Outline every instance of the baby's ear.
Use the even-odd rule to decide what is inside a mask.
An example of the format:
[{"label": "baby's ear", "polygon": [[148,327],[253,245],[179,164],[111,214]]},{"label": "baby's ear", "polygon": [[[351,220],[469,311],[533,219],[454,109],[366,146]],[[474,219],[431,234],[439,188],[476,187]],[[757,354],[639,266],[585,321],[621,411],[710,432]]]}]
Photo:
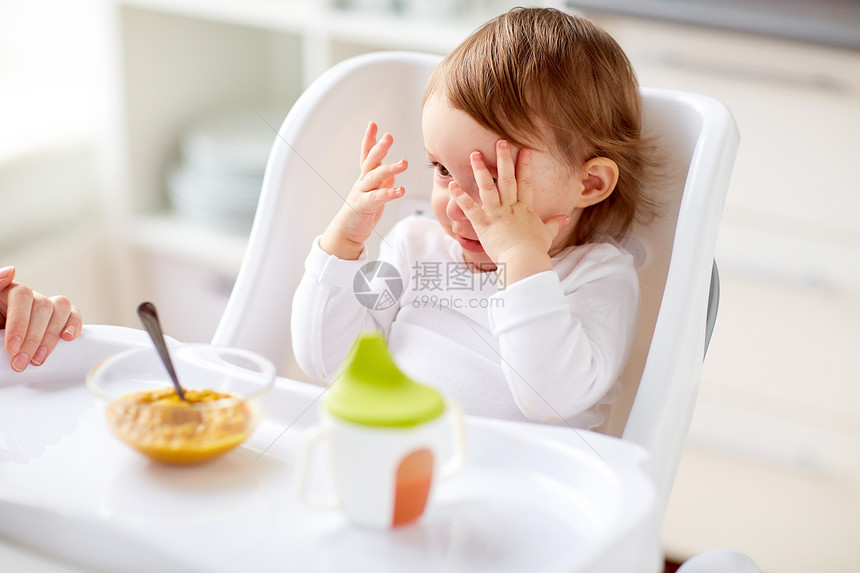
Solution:
[{"label": "baby's ear", "polygon": [[617,164],[611,159],[604,157],[596,157],[586,162],[580,170],[580,179],[582,186],[578,207],[583,208],[594,205],[604,200],[612,193],[616,186],[619,172]]}]

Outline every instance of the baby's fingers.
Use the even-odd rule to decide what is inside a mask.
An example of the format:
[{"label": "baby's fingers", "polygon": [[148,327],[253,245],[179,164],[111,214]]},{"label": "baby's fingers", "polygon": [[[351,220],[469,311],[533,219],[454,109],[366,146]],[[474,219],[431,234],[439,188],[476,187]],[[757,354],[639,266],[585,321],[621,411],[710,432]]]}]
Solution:
[{"label": "baby's fingers", "polygon": [[393,185],[395,176],[406,171],[408,164],[407,160],[403,159],[395,163],[383,164],[364,174],[359,181],[360,187],[362,191],[370,191],[382,187],[392,187]]},{"label": "baby's fingers", "polygon": [[457,204],[476,229],[484,224],[486,219],[486,215],[482,207],[454,181],[449,183],[449,191]]},{"label": "baby's fingers", "polygon": [[569,224],[571,220],[569,215],[556,215],[544,221],[544,225],[551,235],[551,240],[553,240],[560,234],[561,230]]},{"label": "baby's fingers", "polygon": [[362,193],[349,201],[349,205],[352,210],[360,214],[365,213],[374,213],[388,202],[403,196],[406,192],[403,186],[393,187],[378,188]]},{"label": "baby's fingers", "polygon": [[517,174],[514,167],[514,163],[509,143],[505,140],[499,140],[496,144],[497,170],[497,187],[502,205],[511,205],[517,202],[518,195]]},{"label": "baby's fingers", "polygon": [[500,205],[501,201],[496,182],[487,167],[484,161],[483,154],[479,151],[475,151],[470,154],[470,160],[474,176],[478,187],[478,191],[483,205],[490,206],[496,206]]},{"label": "baby's fingers", "polygon": [[378,131],[378,126],[372,120],[368,125],[365,132],[361,147],[360,168],[362,168],[371,150],[376,143],[376,138]]},{"label": "baby's fingers", "polygon": [[531,150],[527,149],[521,149],[518,154],[517,159],[516,174],[517,186],[517,195],[519,200],[530,205],[533,204],[533,180],[532,157]]},{"label": "baby's fingers", "polygon": [[382,164],[385,157],[392,146],[394,141],[393,136],[389,133],[385,133],[380,139],[371,146],[361,165],[361,173],[364,175]]}]

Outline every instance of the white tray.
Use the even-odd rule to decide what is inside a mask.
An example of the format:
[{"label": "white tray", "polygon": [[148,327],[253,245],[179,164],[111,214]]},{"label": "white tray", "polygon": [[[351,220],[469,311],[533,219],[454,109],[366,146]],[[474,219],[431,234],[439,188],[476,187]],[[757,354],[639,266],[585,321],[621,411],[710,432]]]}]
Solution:
[{"label": "white tray", "polygon": [[348,524],[337,511],[313,509],[300,502],[293,489],[295,464],[304,429],[316,422],[321,388],[280,378],[267,402],[268,415],[244,446],[209,464],[183,469],[151,463],[109,435],[93,398],[84,385],[84,373],[101,359],[128,346],[149,344],[144,332],[116,327],[88,326],[79,342],[62,343],[44,366],[18,374],[0,365],[0,536],[83,566],[108,571],[258,572],[277,571],[464,571],[567,571],[652,573],[660,570],[659,529],[654,491],[642,468],[646,454],[633,444],[589,432],[476,418],[467,419],[470,459],[464,471],[439,484],[426,514],[418,523],[388,532],[365,530]]}]

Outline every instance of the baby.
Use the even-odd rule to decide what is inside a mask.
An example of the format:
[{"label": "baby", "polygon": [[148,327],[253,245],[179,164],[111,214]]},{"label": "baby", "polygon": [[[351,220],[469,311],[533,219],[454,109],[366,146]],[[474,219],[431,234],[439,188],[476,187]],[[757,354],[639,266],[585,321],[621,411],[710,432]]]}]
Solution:
[{"label": "baby", "polygon": [[79,336],[82,328],[82,318],[79,310],[71,304],[67,298],[62,296],[47,297],[22,284],[15,282],[15,267],[0,268],[0,328],[5,329],[4,346],[11,357],[10,364],[13,370],[20,372],[26,369],[28,365],[40,366],[61,340],[73,340]]},{"label": "baby", "polygon": [[408,168],[406,161],[384,162],[394,138],[370,122],[361,145],[361,174],[340,211],[314,243],[293,303],[292,326],[294,349],[299,365],[308,375],[329,382],[359,332],[382,329],[398,365],[412,378],[435,386],[462,405],[467,413],[589,428],[601,424],[601,406],[613,402],[613,389],[630,353],[638,314],[639,286],[631,255],[617,245],[635,219],[653,210],[640,187],[647,159],[640,133],[640,102],[636,77],[624,53],[609,35],[588,20],[553,9],[515,9],[485,24],[444,59],[429,79],[424,96],[422,124],[426,155],[434,170],[431,203],[435,219],[412,216],[398,222],[382,242],[379,259],[401,273],[403,292],[371,307],[353,292],[355,273],[381,272],[381,262],[369,267],[365,245],[387,203],[405,195],[394,179]]}]

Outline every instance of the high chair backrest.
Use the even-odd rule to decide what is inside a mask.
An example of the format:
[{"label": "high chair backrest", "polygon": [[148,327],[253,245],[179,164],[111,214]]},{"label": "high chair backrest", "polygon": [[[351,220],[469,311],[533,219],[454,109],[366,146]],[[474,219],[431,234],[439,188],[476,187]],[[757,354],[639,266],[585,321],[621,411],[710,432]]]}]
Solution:
[{"label": "high chair backrest", "polygon": [[426,169],[420,120],[424,84],[440,58],[433,55],[397,52],[380,52],[350,59],[331,68],[314,81],[292,107],[276,136],[266,169],[260,198],[246,253],[227,306],[212,341],[256,350],[274,361],[280,374],[301,378],[291,351],[290,328],[291,300],[304,269],[304,262],[313,238],[322,232],[349,192],[358,175],[361,138],[369,121],[378,122],[381,132],[390,131],[396,138],[388,157],[405,157],[411,166],[397,181],[407,188],[407,196],[388,209],[368,245],[369,252],[374,254],[384,233],[402,213],[397,210],[429,201],[430,172]]},{"label": "high chair backrest", "polygon": [[[698,94],[642,88],[643,128],[646,135],[657,138],[660,156],[665,159],[667,181],[654,190],[665,208],[660,219],[646,227],[634,228],[628,246],[636,257],[642,297],[639,328],[631,360],[622,376],[622,384],[626,391],[613,413],[608,431],[614,434],[623,426],[622,438],[645,446],[650,454],[650,471],[657,485],[663,506],[667,504],[693,414],[705,354],[716,314],[719,292],[717,268],[713,260],[718,230],[740,137],[736,124],[727,107],[716,99]],[[628,415],[625,400],[633,401]]]},{"label": "high chair backrest", "polygon": [[[255,350],[275,361],[281,374],[302,379],[292,356],[290,336],[291,299],[302,274],[304,261],[314,236],[320,234],[344,200],[358,174],[359,150],[362,133],[371,119],[396,137],[390,158],[406,157],[411,167],[397,180],[406,187],[407,196],[390,205],[368,249],[372,257],[381,238],[397,218],[426,208],[432,175],[424,157],[421,127],[421,104],[426,79],[440,60],[439,56],[402,52],[380,52],[352,58],[329,69],[310,86],[289,112],[274,142],[246,255],[213,342]],[[695,402],[703,357],[708,287],[716,236],[738,138],[733,120],[724,106],[709,97],[643,88],[644,132],[656,138],[667,167],[655,192],[663,208],[659,221],[633,231],[627,245],[636,257],[642,292],[642,309],[633,356],[622,377],[620,397],[602,430],[642,445],[652,453],[652,472],[665,501],[668,497]]]}]

